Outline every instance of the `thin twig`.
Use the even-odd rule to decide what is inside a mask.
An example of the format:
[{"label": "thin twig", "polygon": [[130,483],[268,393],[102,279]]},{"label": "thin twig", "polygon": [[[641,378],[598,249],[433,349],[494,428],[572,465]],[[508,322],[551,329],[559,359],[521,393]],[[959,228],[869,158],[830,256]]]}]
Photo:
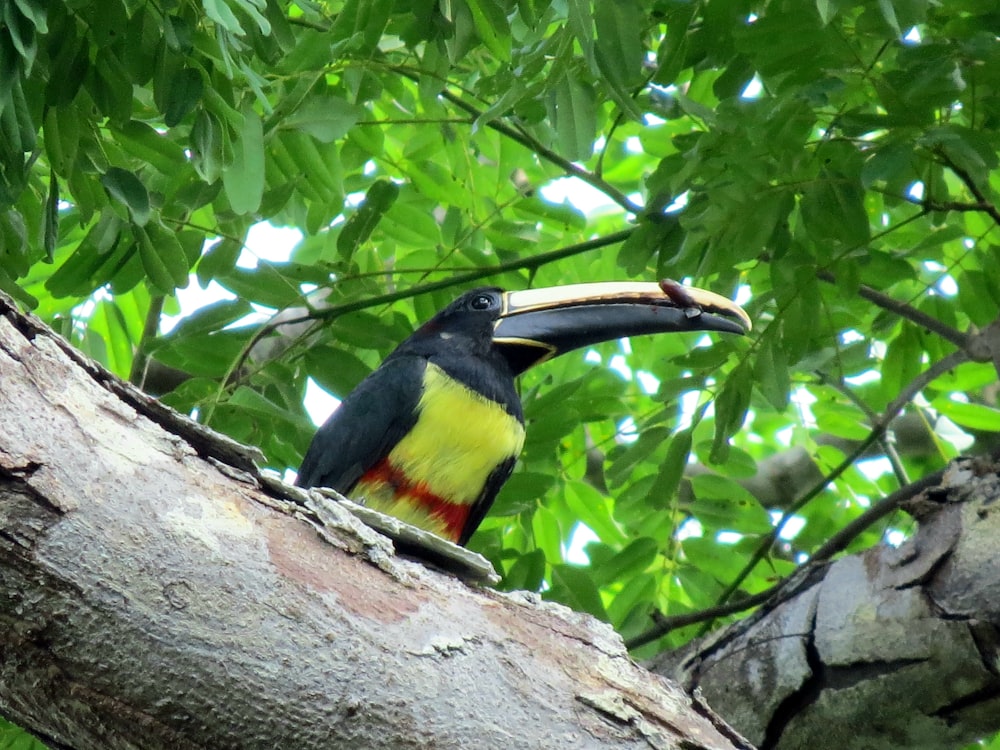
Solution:
[{"label": "thin twig", "polygon": [[283,326],[311,321],[329,321],[346,314],[379,306],[429,293],[463,285],[508,272],[523,270],[534,270],[548,263],[625,241],[635,230],[634,226],[616,233],[526,258],[519,259],[454,275],[449,278],[330,307],[322,310],[312,311],[294,318],[271,321],[261,326],[249,339],[223,379],[223,384],[232,384],[234,374],[241,371],[252,349],[266,336]]},{"label": "thin twig", "polygon": [[972,203],[957,201],[944,201],[922,200],[907,198],[912,203],[919,205],[929,212],[944,212],[948,211],[965,212],[984,212],[991,215],[991,209],[995,210],[992,204],[979,202]]},{"label": "thin twig", "polygon": [[[816,375],[820,378],[821,382],[833,388],[850,401],[865,414],[870,423],[875,423],[879,416],[850,388],[840,378],[830,378],[820,371],[816,371]],[[886,435],[878,439],[878,443],[891,465],[892,470],[901,487],[911,484],[893,441],[887,431]]]},{"label": "thin twig", "polygon": [[810,562],[825,561],[846,549],[852,541],[876,522],[895,511],[906,501],[927,489],[939,484],[944,474],[943,468],[914,482],[898,489],[870,507],[839,530],[812,553]]},{"label": "thin twig", "polygon": [[[873,303],[877,306],[912,322],[938,335],[960,348],[967,348],[970,339],[969,335],[948,326],[937,319],[910,305],[899,301],[892,297],[867,285],[861,284],[858,289],[859,296]],[[836,278],[830,271],[818,270],[817,277],[826,283],[836,284]]]},{"label": "thin twig", "polygon": [[777,584],[765,590],[734,602],[718,605],[694,612],[666,616],[659,613],[654,614],[655,622],[654,626],[641,634],[625,642],[626,647],[630,650],[643,646],[661,637],[674,630],[691,625],[724,617],[744,611],[767,603],[778,591],[782,584]]},{"label": "thin twig", "polygon": [[982,205],[981,210],[988,214],[996,223],[1000,224],[1000,211],[987,197],[977,184],[970,174],[963,168],[957,165],[942,149],[938,149],[936,152],[950,170],[961,180],[976,199],[978,203]]}]

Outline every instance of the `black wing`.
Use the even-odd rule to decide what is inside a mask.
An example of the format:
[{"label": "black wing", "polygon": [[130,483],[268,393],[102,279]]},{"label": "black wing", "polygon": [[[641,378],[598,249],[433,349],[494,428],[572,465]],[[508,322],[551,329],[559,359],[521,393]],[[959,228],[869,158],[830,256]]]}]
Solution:
[{"label": "black wing", "polygon": [[317,431],[299,469],[296,485],[303,487],[327,487],[347,494],[365,472],[386,456],[399,441],[412,429],[417,419],[417,406],[423,387],[423,377],[427,362],[423,357],[404,356],[390,358],[360,383],[343,401],[328,420]]}]

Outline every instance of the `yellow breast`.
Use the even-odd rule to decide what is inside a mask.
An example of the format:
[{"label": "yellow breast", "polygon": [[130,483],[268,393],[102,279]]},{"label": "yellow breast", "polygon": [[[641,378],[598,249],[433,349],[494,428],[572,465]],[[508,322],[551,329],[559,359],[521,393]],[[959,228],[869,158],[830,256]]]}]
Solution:
[{"label": "yellow breast", "polygon": [[[451,503],[469,505],[478,498],[489,476],[499,464],[520,454],[524,440],[524,426],[500,405],[456,381],[435,365],[428,363],[423,380],[423,391],[418,404],[418,419],[412,430],[393,448],[388,457],[389,464],[404,475],[409,482],[422,485],[429,492]],[[375,485],[361,481],[353,494],[364,499],[368,505],[439,533],[439,519],[430,518],[423,507],[412,498],[398,496],[391,486],[381,483]]]}]

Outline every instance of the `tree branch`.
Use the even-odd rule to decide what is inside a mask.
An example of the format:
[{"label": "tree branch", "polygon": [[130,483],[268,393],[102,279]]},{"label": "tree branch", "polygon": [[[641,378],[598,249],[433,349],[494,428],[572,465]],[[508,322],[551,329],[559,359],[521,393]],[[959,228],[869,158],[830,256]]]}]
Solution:
[{"label": "tree branch", "polygon": [[[969,336],[946,325],[937,319],[910,305],[899,301],[884,293],[861,283],[858,289],[858,294],[882,309],[889,311],[926,329],[938,335],[963,350],[969,345]],[[819,279],[831,284],[836,284],[836,277],[829,271],[821,270],[816,273]]]},{"label": "tree branch", "polygon": [[982,208],[980,209],[989,215],[996,223],[1000,224],[1000,211],[986,196],[969,173],[963,168],[958,166],[944,150],[939,148],[936,152],[950,170],[963,182]]},{"label": "tree branch", "polygon": [[311,321],[329,321],[346,314],[376,307],[434,292],[464,285],[508,272],[537,269],[551,262],[623,242],[635,231],[635,226],[622,231],[526,258],[522,258],[453,275],[448,278],[370,297],[317,310],[295,317],[278,319],[277,315],[253,334],[227,373],[224,383],[229,384],[237,382],[234,378],[235,374],[242,371],[252,351],[263,338],[280,328]]}]

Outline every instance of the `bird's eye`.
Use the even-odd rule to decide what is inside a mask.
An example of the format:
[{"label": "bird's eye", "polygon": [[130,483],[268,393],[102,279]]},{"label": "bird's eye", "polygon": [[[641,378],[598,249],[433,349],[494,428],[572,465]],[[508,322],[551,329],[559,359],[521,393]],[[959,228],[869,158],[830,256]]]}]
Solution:
[{"label": "bird's eye", "polygon": [[486,310],[491,308],[494,303],[493,298],[488,295],[482,294],[483,295],[478,295],[471,301],[471,307],[476,310]]}]

